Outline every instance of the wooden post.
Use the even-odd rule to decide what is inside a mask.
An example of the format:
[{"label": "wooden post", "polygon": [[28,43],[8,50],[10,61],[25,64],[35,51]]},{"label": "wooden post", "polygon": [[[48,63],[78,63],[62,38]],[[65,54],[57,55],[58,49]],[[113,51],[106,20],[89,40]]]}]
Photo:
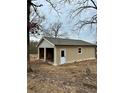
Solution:
[{"label": "wooden post", "polygon": [[46,48],[44,48],[44,63],[46,60]]},{"label": "wooden post", "polygon": [[56,47],[54,47],[54,61],[53,65],[57,66],[55,65],[57,65],[56,60]]},{"label": "wooden post", "polygon": [[40,54],[39,50],[40,52],[40,48],[38,48],[38,54],[37,59],[40,59],[39,55],[40,56],[39,52]]}]

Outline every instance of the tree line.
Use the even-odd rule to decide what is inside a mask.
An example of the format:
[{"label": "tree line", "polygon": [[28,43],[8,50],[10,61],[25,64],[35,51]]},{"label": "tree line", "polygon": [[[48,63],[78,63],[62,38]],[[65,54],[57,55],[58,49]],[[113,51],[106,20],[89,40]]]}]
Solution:
[{"label": "tree line", "polygon": [[30,41],[30,45],[29,52],[31,54],[37,54],[38,52],[37,47],[36,47],[38,43],[38,41],[32,41],[34,40]]}]

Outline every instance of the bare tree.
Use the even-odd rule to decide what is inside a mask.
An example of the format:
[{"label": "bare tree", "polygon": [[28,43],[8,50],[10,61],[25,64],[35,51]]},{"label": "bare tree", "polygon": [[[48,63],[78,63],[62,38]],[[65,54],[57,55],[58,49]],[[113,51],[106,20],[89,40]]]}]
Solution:
[{"label": "bare tree", "polygon": [[65,37],[69,34],[66,32],[61,31],[62,23],[60,22],[55,22],[53,25],[52,23],[48,29],[45,30],[47,31],[44,31],[43,36],[54,37],[54,38],[61,37]]},{"label": "bare tree", "polygon": [[30,47],[29,49],[30,45],[29,31],[30,32],[32,30],[33,33],[33,30],[31,29],[37,28],[39,28],[37,24],[38,23],[31,22],[30,19],[31,21],[30,17],[31,11],[31,7],[32,7],[37,15],[38,16],[40,17],[38,13],[37,8],[43,6],[42,4],[38,5],[37,6],[34,2],[33,4],[33,0],[27,0],[27,70],[28,72],[32,72],[33,71],[30,64],[30,57],[29,53],[30,55],[29,51]]},{"label": "bare tree", "polygon": [[[96,0],[60,0],[60,4],[62,2],[72,4],[70,3],[74,3],[74,5],[75,9],[73,9],[70,15],[73,19],[79,15],[84,16],[86,15],[83,13],[84,11],[87,12],[90,10],[95,11],[97,11],[97,4]],[[94,14],[88,18],[86,18],[82,20],[83,19],[78,20],[78,22],[74,25],[78,28],[75,30],[81,30],[84,26],[91,25],[91,29],[92,27],[92,26],[97,24],[97,14],[96,13]]]},{"label": "bare tree", "polygon": [[30,36],[37,37],[41,34],[40,33],[44,31],[44,29],[43,24],[42,24],[45,19],[45,16],[38,17],[37,15],[33,17],[30,22],[29,27],[30,25],[29,34]]},{"label": "bare tree", "polygon": [[[34,3],[38,0],[27,0],[27,71],[29,72],[33,71],[31,68],[30,61],[29,50],[30,44],[29,46],[30,42],[30,35],[31,35],[35,36],[40,34],[40,33],[44,31],[43,26],[41,24],[45,18],[44,16],[40,16],[39,14],[38,7],[44,6],[41,4],[36,4]],[[51,6],[57,13],[59,16],[59,13],[57,9],[56,10],[56,6],[54,6],[54,4],[50,1],[52,0],[47,0],[45,1],[51,5]],[[31,13],[32,13],[31,9],[33,9],[33,14],[34,14],[32,17]]]},{"label": "bare tree", "polygon": [[59,35],[59,30],[60,32],[59,28],[60,29],[62,25],[61,23],[56,23],[52,26],[52,30],[54,33],[55,38],[57,38]]},{"label": "bare tree", "polygon": [[[79,7],[72,12],[72,13],[74,16],[72,17],[75,17],[80,14],[85,10],[87,11],[85,12],[89,11],[90,8],[92,11],[97,11],[97,9],[96,0],[82,0],[84,1],[80,2],[77,3]],[[81,29],[85,26],[87,25],[91,25],[91,28],[94,23],[96,26],[97,22],[97,14],[94,14],[88,18],[83,20],[79,20],[76,24],[77,25],[79,29]],[[83,14],[82,13],[82,15],[83,15]]]}]

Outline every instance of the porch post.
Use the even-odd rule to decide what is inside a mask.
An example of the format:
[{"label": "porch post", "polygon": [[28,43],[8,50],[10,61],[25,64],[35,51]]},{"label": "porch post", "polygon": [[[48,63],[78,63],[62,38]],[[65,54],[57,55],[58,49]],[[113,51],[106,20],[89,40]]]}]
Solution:
[{"label": "porch post", "polygon": [[40,54],[39,50],[40,52],[40,48],[38,46],[38,55],[37,59],[40,59],[39,54],[40,56],[39,52]]},{"label": "porch post", "polygon": [[54,47],[54,64],[52,64],[56,66],[57,65],[56,60],[56,47]]},{"label": "porch post", "polygon": [[44,48],[44,63],[46,60],[46,48]]}]

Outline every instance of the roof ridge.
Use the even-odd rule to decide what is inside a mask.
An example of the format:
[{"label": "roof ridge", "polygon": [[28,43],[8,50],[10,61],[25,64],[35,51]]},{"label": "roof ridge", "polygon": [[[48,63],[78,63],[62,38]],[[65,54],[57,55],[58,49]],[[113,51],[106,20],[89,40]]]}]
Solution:
[{"label": "roof ridge", "polygon": [[93,43],[88,42],[88,41],[76,39],[74,39],[66,38],[68,39],[64,38],[60,38],[56,37],[58,38],[52,37],[43,37],[47,39],[48,38],[56,39],[69,40],[81,41],[86,43],[93,44]]},{"label": "roof ridge", "polygon": [[68,40],[72,40],[83,41],[83,40],[76,39],[64,38],[60,38],[56,37],[58,38],[50,37],[45,37],[43,38],[47,38],[58,39]]}]

